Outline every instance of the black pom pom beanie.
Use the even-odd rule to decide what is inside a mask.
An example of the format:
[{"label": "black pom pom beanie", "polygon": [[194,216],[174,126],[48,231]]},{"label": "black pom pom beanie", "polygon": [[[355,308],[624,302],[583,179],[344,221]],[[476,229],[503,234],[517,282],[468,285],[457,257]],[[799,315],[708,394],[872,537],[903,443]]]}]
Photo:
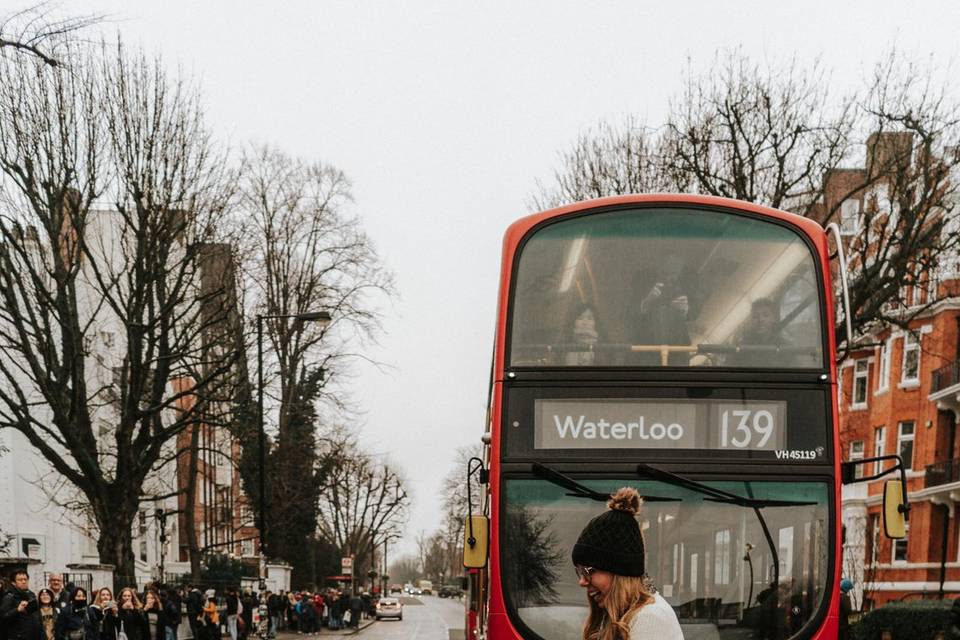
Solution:
[{"label": "black pom pom beanie", "polygon": [[643,538],[639,524],[635,516],[641,502],[635,489],[625,488],[618,491],[608,503],[610,508],[605,512],[591,519],[582,531],[572,551],[572,559],[574,564],[608,571],[617,575],[639,577],[645,575],[645,554]]}]

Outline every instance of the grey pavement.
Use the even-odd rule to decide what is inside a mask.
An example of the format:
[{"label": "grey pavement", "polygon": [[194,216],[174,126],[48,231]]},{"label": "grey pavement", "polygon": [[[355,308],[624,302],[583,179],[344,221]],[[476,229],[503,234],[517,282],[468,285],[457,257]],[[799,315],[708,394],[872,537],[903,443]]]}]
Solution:
[{"label": "grey pavement", "polygon": [[347,636],[356,635],[362,632],[368,627],[374,624],[375,621],[371,619],[363,619],[358,628],[349,627],[344,629],[332,630],[328,628],[324,628],[313,634],[302,634],[297,632],[285,631],[281,631],[277,633],[277,640],[309,640],[310,638],[340,636]]}]

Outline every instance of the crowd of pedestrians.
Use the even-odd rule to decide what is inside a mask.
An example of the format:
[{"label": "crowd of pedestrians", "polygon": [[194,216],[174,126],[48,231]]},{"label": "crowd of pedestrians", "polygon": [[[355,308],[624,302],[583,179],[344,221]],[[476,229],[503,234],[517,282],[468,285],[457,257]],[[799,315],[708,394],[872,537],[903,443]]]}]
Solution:
[{"label": "crowd of pedestrians", "polygon": [[266,604],[270,622],[269,633],[271,637],[275,637],[278,631],[289,631],[301,634],[318,634],[322,628],[335,630],[347,627],[358,627],[362,618],[375,615],[375,598],[369,593],[355,594],[333,589],[312,593],[308,591],[292,592],[267,593]]},{"label": "crowd of pedestrians", "polygon": [[35,593],[31,591],[29,574],[25,571],[15,571],[0,594],[0,640],[176,640],[180,616],[180,599],[176,591],[161,589],[151,586],[141,592],[131,588],[123,588],[116,599],[108,587],[101,588],[91,596],[83,587],[63,584],[62,576],[55,574],[48,577],[48,585]]},{"label": "crowd of pedestrians", "polygon": [[[375,614],[375,598],[367,593],[353,595],[337,590],[264,593],[257,595],[230,587],[220,600],[212,589],[204,592],[192,584],[176,590],[152,584],[141,590],[128,587],[120,590],[115,598],[111,588],[104,587],[88,594],[83,587],[63,583],[62,575],[53,574],[48,577],[48,584],[34,593],[30,588],[30,577],[27,571],[15,571],[4,586],[0,581],[0,640],[174,640],[191,637],[195,640],[247,640],[254,631],[254,609],[270,623],[264,623],[259,635],[274,637],[281,631],[303,634],[317,634],[324,628],[335,630],[349,626],[357,627],[362,619]],[[181,624],[189,625],[189,630],[180,628]]]}]

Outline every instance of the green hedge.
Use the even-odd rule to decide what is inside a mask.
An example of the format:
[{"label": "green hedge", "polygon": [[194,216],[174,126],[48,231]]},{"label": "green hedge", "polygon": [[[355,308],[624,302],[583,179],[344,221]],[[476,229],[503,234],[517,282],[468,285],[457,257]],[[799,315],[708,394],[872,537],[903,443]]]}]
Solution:
[{"label": "green hedge", "polygon": [[904,639],[909,640],[933,640],[938,632],[943,632],[945,638],[950,638],[949,631],[952,625],[951,612],[952,601],[931,600],[931,601],[916,600],[889,604],[866,614],[852,629],[854,640],[881,640],[882,631],[890,631],[894,640]]}]

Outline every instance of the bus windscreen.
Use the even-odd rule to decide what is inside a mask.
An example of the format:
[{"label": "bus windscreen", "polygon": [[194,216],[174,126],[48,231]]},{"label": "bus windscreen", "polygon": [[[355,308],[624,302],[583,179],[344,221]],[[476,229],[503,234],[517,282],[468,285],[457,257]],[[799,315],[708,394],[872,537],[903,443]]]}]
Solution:
[{"label": "bus windscreen", "polygon": [[608,211],[560,220],[535,231],[522,246],[514,280],[509,365],[516,367],[580,367],[689,366],[779,369],[823,369],[822,292],[811,249],[796,231],[777,223],[717,210],[660,207]]},{"label": "bus windscreen", "polygon": [[[708,481],[705,486],[777,505],[757,508],[712,499],[704,493],[670,483],[627,478],[580,481],[584,486],[606,495],[623,486],[634,486],[642,495],[669,496],[672,500],[645,502],[638,517],[646,549],[646,573],[650,588],[656,590],[672,606],[687,638],[741,639],[750,638],[787,639],[822,615],[830,572],[828,562],[831,534],[828,525],[830,487],[824,482],[740,481]],[[508,478],[505,482],[501,553],[504,595],[514,620],[540,637],[555,640],[579,640],[588,614],[588,600],[570,561],[572,547],[585,524],[607,507],[544,479]]]}]

